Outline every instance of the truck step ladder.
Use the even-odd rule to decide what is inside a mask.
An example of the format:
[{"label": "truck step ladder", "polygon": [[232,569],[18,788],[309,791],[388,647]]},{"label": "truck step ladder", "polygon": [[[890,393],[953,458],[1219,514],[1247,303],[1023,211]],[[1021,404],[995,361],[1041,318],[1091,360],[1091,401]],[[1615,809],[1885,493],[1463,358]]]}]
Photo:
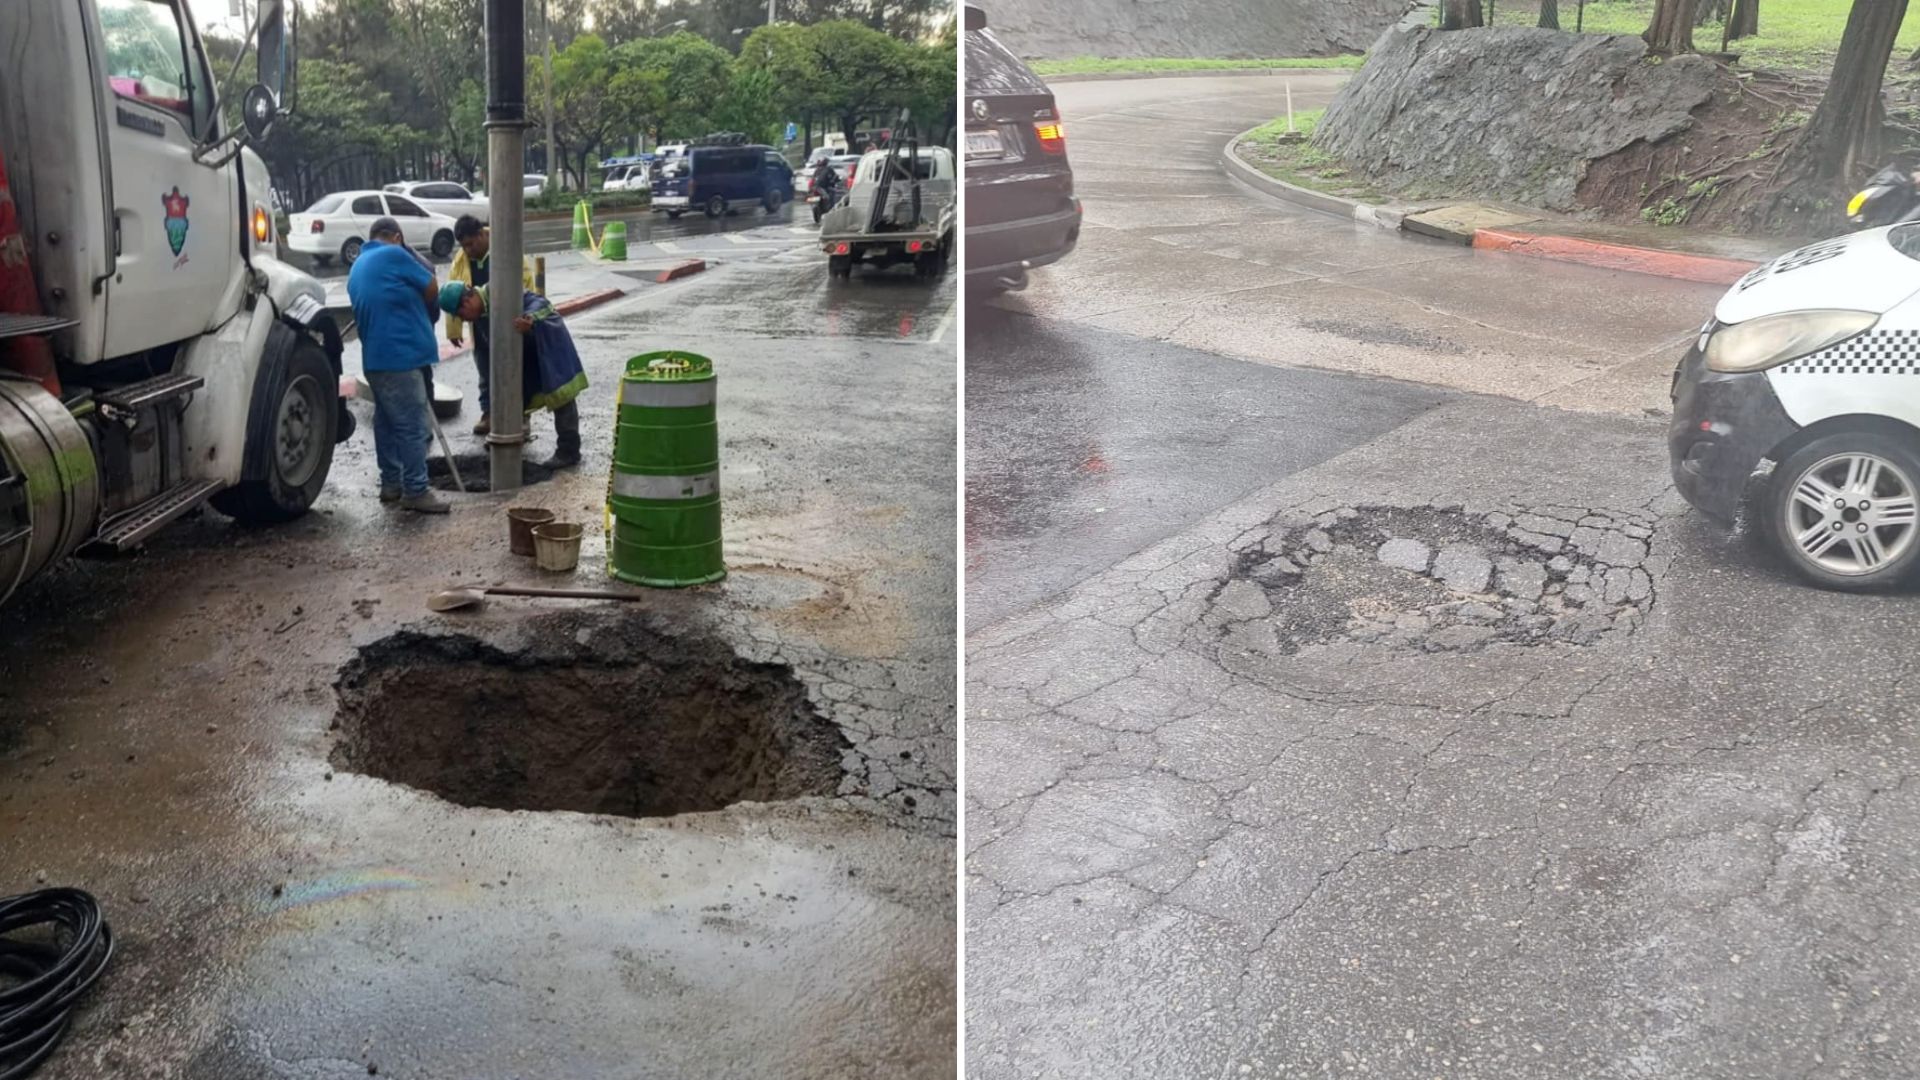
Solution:
[{"label": "truck step ladder", "polygon": [[54,333],[77,325],[77,320],[63,317],[0,312],[0,340],[31,336],[39,336]]},{"label": "truck step ladder", "polygon": [[159,530],[201,504],[224,487],[218,480],[193,480],[185,482],[107,520],[87,547],[95,551],[108,550],[124,553],[136,547]]},{"label": "truck step ladder", "polygon": [[202,387],[204,383],[203,376],[178,373],[167,373],[152,378],[96,394],[94,400],[101,405],[131,411],[172,398],[183,396]]}]

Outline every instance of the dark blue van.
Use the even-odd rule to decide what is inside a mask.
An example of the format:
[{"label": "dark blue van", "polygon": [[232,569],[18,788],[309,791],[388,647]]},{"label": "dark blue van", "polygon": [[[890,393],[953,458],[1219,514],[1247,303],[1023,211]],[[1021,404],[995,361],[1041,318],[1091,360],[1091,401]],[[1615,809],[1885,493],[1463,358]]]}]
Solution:
[{"label": "dark blue van", "polygon": [[652,186],[652,207],[674,218],[696,207],[714,219],[740,207],[756,204],[775,214],[792,195],[792,170],[780,153],[765,145],[694,146],[683,156],[670,158],[656,168]]}]

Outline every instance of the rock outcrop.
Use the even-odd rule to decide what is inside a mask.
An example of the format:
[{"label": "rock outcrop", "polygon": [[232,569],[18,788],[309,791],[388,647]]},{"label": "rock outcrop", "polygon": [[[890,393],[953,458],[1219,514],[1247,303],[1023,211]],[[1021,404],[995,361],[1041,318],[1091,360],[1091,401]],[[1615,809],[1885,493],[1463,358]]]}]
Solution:
[{"label": "rock outcrop", "polygon": [[1383,189],[1409,198],[1467,196],[1500,198],[1559,210],[1577,210],[1576,190],[1590,163],[1639,141],[1656,142],[1691,126],[1693,110],[1711,99],[1717,79],[1714,64],[1702,56],[1649,57],[1639,37],[1505,27],[1443,32],[1424,27],[1387,34],[1377,42],[1363,68],[1344,86],[1319,123],[1315,144],[1345,160]]}]

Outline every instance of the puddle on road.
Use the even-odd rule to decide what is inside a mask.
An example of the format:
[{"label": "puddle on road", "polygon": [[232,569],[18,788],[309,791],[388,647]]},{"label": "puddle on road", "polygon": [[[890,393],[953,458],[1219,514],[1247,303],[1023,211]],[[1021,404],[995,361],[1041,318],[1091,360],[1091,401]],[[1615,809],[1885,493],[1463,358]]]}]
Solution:
[{"label": "puddle on road", "polygon": [[[490,459],[486,452],[455,453],[454,460],[467,492],[486,492],[491,490]],[[441,491],[457,491],[456,486],[446,458],[435,452],[428,458],[428,477],[430,486]],[[550,481],[555,471],[533,460],[530,446],[523,446],[522,478],[524,486]]]},{"label": "puddle on road", "polygon": [[787,667],[745,661],[719,640],[665,636],[630,618],[564,627],[522,650],[507,652],[467,635],[401,632],[367,646],[341,670],[334,765],[429,792],[461,805],[512,810],[552,810],[643,817],[718,810],[742,801],[769,802],[836,793],[843,775],[842,755],[849,745],[837,727],[809,706],[804,687]]}]

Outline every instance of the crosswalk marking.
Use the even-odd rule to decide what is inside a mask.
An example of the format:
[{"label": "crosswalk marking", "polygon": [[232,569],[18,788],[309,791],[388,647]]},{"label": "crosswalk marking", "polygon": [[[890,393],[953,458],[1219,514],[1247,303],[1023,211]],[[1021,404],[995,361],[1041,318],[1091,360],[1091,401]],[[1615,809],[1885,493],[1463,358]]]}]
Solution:
[{"label": "crosswalk marking", "polygon": [[672,241],[664,240],[659,240],[654,242],[655,246],[664,252],[677,254],[683,253],[684,249],[678,244]]}]

